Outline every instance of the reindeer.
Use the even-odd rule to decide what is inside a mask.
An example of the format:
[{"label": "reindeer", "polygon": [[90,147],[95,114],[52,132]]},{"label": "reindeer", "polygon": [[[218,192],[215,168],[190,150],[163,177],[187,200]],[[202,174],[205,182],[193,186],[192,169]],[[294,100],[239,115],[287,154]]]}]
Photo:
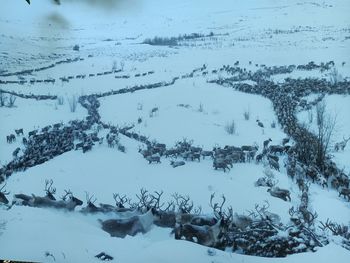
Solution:
[{"label": "reindeer", "polygon": [[6,197],[6,195],[8,195],[11,193],[6,191],[2,189],[6,188],[4,187],[6,186],[6,182],[0,189],[0,203],[2,203],[6,205],[8,205],[9,201]]},{"label": "reindeer", "polygon": [[72,192],[69,190],[70,191],[65,190],[65,195],[60,198],[63,200],[55,201],[57,200],[52,200],[48,197],[46,196],[44,197],[36,196],[33,194],[30,196],[23,194],[16,194],[14,195],[14,199],[12,204],[23,205],[27,206],[43,208],[47,207],[61,209],[66,209],[70,211],[74,210],[76,206],[79,206],[83,204],[83,202],[77,198],[73,196]]},{"label": "reindeer", "polygon": [[22,135],[23,135],[23,128],[19,129],[15,129],[15,132],[17,136]]},{"label": "reindeer", "polygon": [[270,145],[268,149],[270,153],[274,154],[278,154],[277,153],[281,154],[285,151],[285,147],[280,145]]},{"label": "reindeer", "polygon": [[266,191],[269,192],[271,196],[279,198],[284,200],[285,201],[291,201],[290,192],[289,190],[278,188],[280,187],[273,186]]},{"label": "reindeer", "polygon": [[45,180],[45,187],[44,191],[46,192],[46,197],[47,197],[51,200],[56,201],[56,197],[55,199],[54,195],[56,192],[56,188],[52,188],[53,182],[52,178],[51,180]]},{"label": "reindeer", "polygon": [[92,202],[93,195],[90,196],[88,192],[85,192],[86,196],[86,200],[87,204],[81,211],[83,213],[92,213],[103,212],[107,212],[102,208],[98,207],[94,204],[97,199],[98,198],[94,198],[94,199]]},{"label": "reindeer", "polygon": [[225,160],[220,159],[218,160],[214,159],[213,166],[215,169],[216,171],[219,167],[220,168],[224,170],[225,173],[227,168],[229,170],[230,170],[229,165]]},{"label": "reindeer", "polygon": [[[190,223],[180,224],[176,226],[172,233],[175,233],[175,239],[184,239],[188,241],[194,242],[204,246],[213,247],[221,247],[223,240],[224,233],[227,231],[227,223],[224,217],[222,210],[223,205],[225,202],[225,198],[223,195],[223,201],[220,207],[216,202],[213,206],[212,202],[214,194],[211,195],[210,204],[214,210],[215,214],[218,218],[215,224],[211,225],[204,224],[202,225],[198,225]],[[199,221],[192,219],[191,222]]]},{"label": "reindeer", "polygon": [[139,215],[134,216],[130,218],[114,219],[104,220],[103,222],[100,218],[99,221],[103,230],[107,232],[113,237],[125,238],[127,235],[134,236],[139,233],[145,234],[150,230],[155,220],[160,219],[160,214],[154,208],[150,208],[145,214]]},{"label": "reindeer", "polygon": [[183,161],[170,161],[170,165],[174,168],[176,168],[176,167],[185,165],[185,162]]},{"label": "reindeer", "polygon": [[272,141],[271,138],[268,139],[263,142],[263,148],[266,149],[269,143]]},{"label": "reindeer", "polygon": [[345,139],[344,135],[343,137],[343,141],[336,143],[334,147],[334,150],[338,152],[339,150],[344,151],[345,147],[346,147],[347,143],[350,139],[350,135],[349,138]]},{"label": "reindeer", "polygon": [[[264,202],[265,204],[261,206],[257,204],[255,206],[255,210],[260,218],[260,220],[264,220],[274,224],[274,225],[278,225],[281,223],[281,219],[279,215],[268,211],[268,209],[270,206],[269,202],[265,200]],[[256,216],[254,212],[250,214]]]},{"label": "reindeer", "polygon": [[149,163],[150,164],[154,162],[157,163],[161,163],[160,158],[161,157],[157,154],[153,154],[155,155],[148,156],[145,158]]},{"label": "reindeer", "polygon": [[270,168],[272,168],[278,171],[279,171],[279,169],[280,167],[278,162],[271,158],[268,158],[268,163],[269,161]]},{"label": "reindeer", "polygon": [[201,155],[203,158],[204,159],[206,158],[204,157],[209,157],[214,158],[213,153],[212,151],[208,151],[204,150],[205,151],[201,151]]},{"label": "reindeer", "polygon": [[265,154],[261,153],[257,155],[256,154],[255,161],[256,159],[256,163],[260,163],[262,160],[264,156],[264,155]]},{"label": "reindeer", "polygon": [[6,135],[7,143],[11,143],[15,141],[16,141],[16,136],[13,134],[11,134],[7,136]]},{"label": "reindeer", "polygon": [[216,247],[221,246],[222,242],[222,238],[226,228],[226,224],[224,220],[220,219],[216,224],[211,226],[205,225],[199,226],[201,225],[186,224],[175,227],[174,231],[175,235],[175,239],[181,239],[185,238],[185,240],[197,243],[205,246],[212,247]]},{"label": "reindeer", "polygon": [[339,192],[339,197],[343,195],[345,197],[343,198],[348,198],[348,201],[350,201],[350,189],[348,188],[342,188]]},{"label": "reindeer", "polygon": [[20,148],[18,147],[13,151],[12,156],[15,158],[17,158],[18,154],[20,150]]}]

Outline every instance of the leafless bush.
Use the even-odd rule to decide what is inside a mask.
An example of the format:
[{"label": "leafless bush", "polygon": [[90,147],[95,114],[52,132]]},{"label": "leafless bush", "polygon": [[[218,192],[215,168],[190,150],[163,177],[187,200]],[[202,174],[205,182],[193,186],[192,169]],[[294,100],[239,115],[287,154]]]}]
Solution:
[{"label": "leafless bush", "polygon": [[203,112],[204,110],[203,104],[201,103],[200,102],[198,110],[199,112]]},{"label": "leafless bush", "polygon": [[336,68],[333,68],[329,74],[330,82],[334,85],[335,85],[343,80],[343,78],[341,74],[340,74]]},{"label": "leafless bush", "polygon": [[313,111],[314,110],[310,109],[308,111],[308,121],[310,125],[313,121]]},{"label": "leafless bush", "polygon": [[118,61],[114,60],[112,66],[112,71],[118,70],[117,69],[117,62]]},{"label": "leafless bush", "polygon": [[228,134],[232,135],[236,133],[236,128],[234,120],[232,120],[232,121],[226,124],[224,128],[225,128],[225,130]]},{"label": "leafless bush", "polygon": [[57,99],[57,104],[59,105],[63,105],[64,104],[64,100],[63,96],[58,96]]},{"label": "leafless bush", "polygon": [[0,93],[0,107],[4,107],[6,104],[7,97],[5,95],[1,90]]},{"label": "leafless bush", "polygon": [[249,120],[250,118],[250,111],[251,110],[247,109],[243,112],[244,118],[245,120]]},{"label": "leafless bush", "polygon": [[71,112],[75,112],[76,110],[77,105],[78,101],[76,95],[72,95],[72,97],[70,98],[68,98],[69,106]]},{"label": "leafless bush", "polygon": [[141,110],[139,111],[143,110],[143,104],[142,103],[138,103],[137,106],[137,110]]},{"label": "leafless bush", "polygon": [[8,107],[13,107],[16,100],[16,97],[14,95],[10,95],[9,98]]},{"label": "leafless bush", "polygon": [[316,107],[317,132],[316,157],[316,163],[322,172],[323,170],[327,155],[329,155],[331,138],[334,132],[336,124],[336,116],[332,116],[326,113],[326,105],[324,102],[320,102]]}]

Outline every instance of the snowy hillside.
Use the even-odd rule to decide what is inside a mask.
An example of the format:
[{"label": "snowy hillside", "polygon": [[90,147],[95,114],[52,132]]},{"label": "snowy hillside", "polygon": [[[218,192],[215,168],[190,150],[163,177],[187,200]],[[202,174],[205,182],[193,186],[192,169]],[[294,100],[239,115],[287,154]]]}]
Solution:
[{"label": "snowy hillside", "polygon": [[350,257],[350,102],[350,3],[346,0],[307,1],[285,0],[219,0],[182,0],[174,1],[152,0],[88,0],[34,1],[14,0],[1,3],[0,17],[0,259],[36,262],[99,262],[109,259],[113,262],[274,262],[279,263],[302,262],[348,262]]}]

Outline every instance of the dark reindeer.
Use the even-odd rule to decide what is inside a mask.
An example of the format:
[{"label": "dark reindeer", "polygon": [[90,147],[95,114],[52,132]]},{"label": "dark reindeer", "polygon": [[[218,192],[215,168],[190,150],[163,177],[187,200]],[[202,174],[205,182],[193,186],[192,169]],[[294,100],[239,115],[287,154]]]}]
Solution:
[{"label": "dark reindeer", "polygon": [[145,158],[149,163],[150,164],[154,162],[157,163],[161,163],[160,158],[160,156],[155,154],[155,155],[148,156]]},{"label": "dark reindeer", "polygon": [[17,136],[22,135],[23,135],[23,128],[19,129],[15,129],[15,132]]},{"label": "dark reindeer", "polygon": [[0,189],[0,203],[2,203],[6,205],[10,202],[9,201],[6,197],[6,195],[8,195],[11,193],[4,190],[3,189],[5,188],[6,184],[6,182]]},{"label": "dark reindeer", "polygon": [[219,169],[219,168],[224,170],[225,173],[227,168],[229,170],[230,170],[229,165],[226,161],[222,160],[221,159],[217,160],[214,159],[213,166],[215,170]]},{"label": "dark reindeer", "polygon": [[272,154],[276,154],[278,153],[280,154],[284,153],[285,149],[285,147],[280,145],[271,145],[268,147],[268,151]]},{"label": "dark reindeer", "polygon": [[7,143],[11,143],[15,141],[16,141],[16,136],[13,134],[8,135],[6,136],[7,142]]},{"label": "dark reindeer", "polygon": [[18,147],[13,151],[12,156],[15,158],[19,157],[18,156],[18,152],[19,154],[20,148]]},{"label": "dark reindeer", "polygon": [[344,196],[344,198],[348,198],[348,201],[350,201],[350,189],[348,188],[342,188],[339,192],[339,197],[342,196]]},{"label": "dark reindeer", "polygon": [[263,142],[263,148],[266,149],[269,143],[272,141],[271,138],[268,139]]}]

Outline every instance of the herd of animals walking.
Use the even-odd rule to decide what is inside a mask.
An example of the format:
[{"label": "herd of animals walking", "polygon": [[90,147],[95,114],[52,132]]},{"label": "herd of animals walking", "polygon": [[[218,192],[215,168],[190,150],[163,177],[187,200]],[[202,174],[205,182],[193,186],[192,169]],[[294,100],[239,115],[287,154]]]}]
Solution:
[{"label": "herd of animals walking", "polygon": [[[123,135],[140,142],[139,151],[150,165],[160,163],[168,157],[170,165],[175,168],[190,162],[211,158],[213,170],[229,171],[235,163],[249,162],[264,163],[279,172],[281,163],[286,167],[287,174],[300,185],[304,196],[299,211],[306,222],[311,222],[313,217],[307,206],[307,189],[302,187],[308,179],[325,187],[331,187],[337,190],[341,196],[350,201],[349,178],[330,158],[324,162],[322,169],[315,164],[306,163],[303,159],[303,153],[299,147],[305,136],[311,139],[311,144],[315,137],[298,123],[295,116],[295,110],[302,98],[314,92],[333,94],[350,94],[350,86],[347,81],[331,84],[325,80],[305,79],[287,79],[285,83],[279,84],[266,80],[267,76],[292,71],[297,67],[267,67],[254,73],[238,67],[224,66],[212,73],[224,71],[238,73],[238,79],[243,80],[249,79],[256,81],[256,85],[235,83],[231,78],[225,79],[221,78],[210,81],[222,85],[229,86],[244,92],[258,94],[271,99],[279,122],[288,137],[274,144],[273,138],[268,138],[260,144],[238,146],[228,145],[222,147],[216,146],[211,150],[193,145],[193,141],[183,139],[170,148],[164,144],[153,141],[132,131],[133,125],[121,128],[103,122],[98,111],[100,104],[98,98],[121,93],[114,92],[81,96],[78,101],[88,112],[88,116],[83,120],[68,121],[68,124],[58,123],[27,132],[27,136],[21,127],[5,138],[10,145],[20,139],[24,150],[19,147],[13,151],[13,160],[0,168],[0,183],[15,172],[19,172],[48,161],[53,158],[68,151],[82,149],[83,154],[89,152],[96,145],[103,145],[106,141],[109,148],[119,144],[118,136]],[[118,218],[100,221],[102,229],[114,236],[119,237],[148,232],[153,224],[166,227],[172,227],[176,239],[184,239],[208,246],[222,248],[232,242],[232,229],[244,230],[255,223],[274,229],[270,218],[278,218],[267,214],[266,207],[256,207],[255,221],[250,217],[234,214],[232,210],[223,211],[223,205],[212,204],[213,196],[210,200],[215,216],[204,216],[199,213],[191,213],[193,206],[188,204],[189,200],[184,197],[177,196],[176,205],[170,203],[168,209],[162,210],[159,201],[160,196],[146,195],[146,191],[141,191],[138,204],[130,204],[129,208],[124,207],[126,200],[122,198],[117,201],[119,194],[115,197],[116,205],[101,204],[98,208],[87,194],[87,206],[80,211],[84,213],[116,213]],[[56,189],[52,188],[52,182],[46,182],[46,196],[42,197],[33,195],[15,194],[11,206],[7,196],[9,192],[5,190],[5,184],[0,190],[0,201],[10,208],[16,204],[42,208],[46,207],[74,211],[76,207],[84,203],[67,190],[59,202],[54,196]],[[291,201],[290,192],[286,189],[281,189],[274,183],[260,180],[266,182],[258,186],[267,186],[270,194],[285,201]],[[121,92],[133,92],[140,89],[165,87],[173,84],[179,78],[175,78],[171,83],[150,85],[126,89]],[[344,141],[335,144],[334,151],[344,151],[348,140],[344,136]],[[319,66],[310,62],[306,68],[329,67],[332,63]],[[194,72],[206,72],[206,66],[193,72],[188,77],[193,77]],[[105,137],[99,135],[100,130],[109,130]],[[258,119],[256,124],[263,130],[264,124]],[[51,99],[43,96],[39,99]],[[239,243],[236,236],[235,244]],[[290,211],[293,215],[298,212]],[[287,92],[291,96],[284,96]],[[177,204],[178,210],[174,208]]]}]

